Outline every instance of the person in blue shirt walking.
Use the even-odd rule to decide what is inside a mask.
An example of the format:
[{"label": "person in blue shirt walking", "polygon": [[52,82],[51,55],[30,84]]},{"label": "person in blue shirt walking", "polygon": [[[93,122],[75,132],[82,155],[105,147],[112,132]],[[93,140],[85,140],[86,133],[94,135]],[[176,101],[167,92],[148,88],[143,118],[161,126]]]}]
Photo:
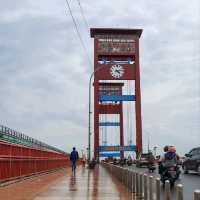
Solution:
[{"label": "person in blue shirt walking", "polygon": [[70,159],[72,166],[72,172],[76,173],[75,172],[77,159],[78,160],[79,159],[79,155],[78,152],[77,152],[75,147],[73,147],[73,150],[70,155]]}]

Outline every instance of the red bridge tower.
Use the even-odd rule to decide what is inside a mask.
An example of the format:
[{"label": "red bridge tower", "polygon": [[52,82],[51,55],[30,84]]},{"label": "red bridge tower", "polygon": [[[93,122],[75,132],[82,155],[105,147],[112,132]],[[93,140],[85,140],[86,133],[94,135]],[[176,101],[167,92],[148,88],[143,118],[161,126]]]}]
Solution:
[{"label": "red bridge tower", "polygon": [[[100,124],[99,119],[99,115],[103,113],[116,114],[120,114],[120,145],[124,145],[123,126],[123,116],[122,101],[135,101],[136,137],[136,143],[137,153],[142,152],[142,132],[141,109],[140,75],[139,58],[139,39],[142,33],[142,29],[123,29],[101,28],[91,28],[90,32],[92,37],[94,38],[94,72],[95,70],[94,79],[94,155],[97,160],[99,156],[99,128]],[[118,82],[116,82],[120,80],[134,80],[134,95],[123,95],[121,93],[123,85]],[[108,86],[115,92],[110,95],[107,89]],[[116,104],[112,104],[107,102],[116,102]],[[108,80],[113,81],[108,84]],[[119,89],[115,89],[116,86]],[[104,94],[102,88],[104,88]],[[101,103],[106,102],[108,103]]]}]

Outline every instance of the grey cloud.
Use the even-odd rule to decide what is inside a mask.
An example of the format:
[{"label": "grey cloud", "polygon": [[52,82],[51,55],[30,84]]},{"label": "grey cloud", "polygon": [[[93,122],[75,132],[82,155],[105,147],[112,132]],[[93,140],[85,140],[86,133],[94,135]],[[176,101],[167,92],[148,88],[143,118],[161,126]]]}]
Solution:
[{"label": "grey cloud", "polygon": [[[1,123],[31,135],[46,142],[69,151],[75,140],[79,148],[83,148],[87,141],[88,80],[92,69],[81,45],[64,1],[25,1],[13,1],[2,2],[0,18],[0,38],[0,80],[1,84],[0,91],[1,96],[0,101]],[[146,142],[146,129],[152,134],[151,146],[156,145],[162,146],[167,143],[175,143],[182,153],[195,145],[199,145],[199,124],[199,112],[200,108],[199,89],[199,58],[200,42],[199,37],[200,33],[199,10],[200,3],[196,0],[189,3],[181,0],[172,0],[164,2],[143,0],[138,2],[129,0],[109,1],[105,0],[99,1],[89,0],[81,2],[90,26],[97,27],[135,27],[144,29],[140,42],[142,99],[144,142]],[[69,1],[78,24],[88,52],[93,64],[93,40],[89,38],[89,33],[84,26],[76,1]]]}]

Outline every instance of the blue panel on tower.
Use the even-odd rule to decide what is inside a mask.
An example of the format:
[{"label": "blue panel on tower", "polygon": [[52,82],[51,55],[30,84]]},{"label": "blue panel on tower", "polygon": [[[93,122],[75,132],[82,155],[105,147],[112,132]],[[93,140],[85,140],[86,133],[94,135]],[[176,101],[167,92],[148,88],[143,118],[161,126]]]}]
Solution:
[{"label": "blue panel on tower", "polygon": [[99,122],[99,126],[120,126],[120,123],[118,122]]},{"label": "blue panel on tower", "polygon": [[119,153],[101,153],[100,152],[99,157],[119,157],[122,155]]},{"label": "blue panel on tower", "polygon": [[120,145],[116,146],[99,146],[99,152],[114,151],[136,151],[136,145],[122,146],[118,146]]},{"label": "blue panel on tower", "polygon": [[101,64],[133,64],[136,62],[134,61],[130,59],[131,60],[120,60],[122,61],[118,60],[120,61],[116,60],[114,61],[106,60],[99,60],[98,63]]},{"label": "blue panel on tower", "polygon": [[99,96],[99,101],[135,101],[136,99],[135,95],[103,95]]}]

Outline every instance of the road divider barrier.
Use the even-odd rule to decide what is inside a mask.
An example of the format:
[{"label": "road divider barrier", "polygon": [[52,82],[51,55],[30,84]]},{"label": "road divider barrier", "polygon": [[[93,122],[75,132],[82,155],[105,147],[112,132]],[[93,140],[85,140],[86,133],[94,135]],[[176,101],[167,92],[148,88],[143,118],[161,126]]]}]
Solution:
[{"label": "road divider barrier", "polygon": [[[161,188],[162,184],[161,183],[160,178],[147,175],[140,172],[137,172],[132,169],[129,169],[114,165],[109,163],[103,162],[102,163],[103,167],[105,167],[109,172],[113,176],[117,178],[133,195],[136,199],[153,200],[161,200]],[[164,199],[162,200],[172,200],[171,190],[170,183],[171,182],[167,181],[165,183],[164,191],[163,189],[164,195],[162,195]],[[184,199],[183,194],[183,185],[178,183],[175,187],[176,193],[176,200],[182,200]],[[193,199],[191,196],[191,199],[196,200],[200,200],[200,190],[195,190],[193,194]]]}]

